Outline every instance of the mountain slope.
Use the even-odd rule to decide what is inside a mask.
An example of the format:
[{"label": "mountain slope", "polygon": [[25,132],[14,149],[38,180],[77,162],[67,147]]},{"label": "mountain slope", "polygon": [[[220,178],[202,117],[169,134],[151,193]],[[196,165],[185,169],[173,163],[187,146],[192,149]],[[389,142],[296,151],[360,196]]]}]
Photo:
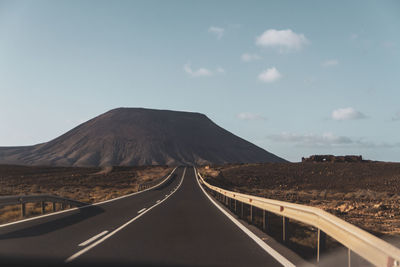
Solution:
[{"label": "mountain slope", "polygon": [[238,137],[218,126],[203,114],[197,113],[137,108],[118,108],[105,113],[80,125],[61,136],[49,142],[33,146],[23,147],[12,147],[0,148],[0,163],[35,165],[80,166],[135,165],[154,165],[207,164],[267,162],[283,162],[284,160]]}]

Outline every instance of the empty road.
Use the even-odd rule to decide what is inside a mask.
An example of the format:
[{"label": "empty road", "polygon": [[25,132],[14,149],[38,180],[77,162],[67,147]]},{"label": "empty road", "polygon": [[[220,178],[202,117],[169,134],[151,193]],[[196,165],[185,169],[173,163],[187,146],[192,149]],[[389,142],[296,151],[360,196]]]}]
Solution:
[{"label": "empty road", "polygon": [[196,179],[194,167],[178,167],[169,179],[160,186],[144,192],[104,203],[23,222],[0,227],[0,259],[12,259],[49,262],[70,265],[97,265],[116,263],[123,265],[133,263],[137,264],[167,266],[279,266],[281,265],[214,205],[200,187]]}]

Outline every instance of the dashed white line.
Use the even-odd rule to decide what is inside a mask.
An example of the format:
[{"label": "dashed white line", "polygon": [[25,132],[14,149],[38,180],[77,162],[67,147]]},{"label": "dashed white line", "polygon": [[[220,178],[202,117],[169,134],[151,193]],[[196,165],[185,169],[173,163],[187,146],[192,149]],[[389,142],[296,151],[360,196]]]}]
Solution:
[{"label": "dashed white line", "polygon": [[79,246],[85,246],[91,243],[102,236],[108,233],[107,229],[106,231],[104,231],[98,234],[83,242],[78,245]]},{"label": "dashed white line", "polygon": [[5,227],[7,226],[21,223],[38,219],[55,215],[63,213],[65,213],[73,211],[80,209],[82,209],[93,206],[97,206],[110,202],[129,197],[134,196],[134,195],[143,193],[161,185],[167,181],[175,171],[177,168],[176,166],[169,175],[160,183],[154,186],[138,192],[136,192],[126,195],[111,199],[104,201],[86,205],[87,206],[77,207],[73,208],[59,211],[47,214],[21,220],[4,224],[1,224],[0,227]]},{"label": "dashed white line", "polygon": [[141,209],[139,212],[138,210],[138,214],[139,214],[146,210],[146,208]]},{"label": "dashed white line", "polygon": [[[74,254],[65,260],[66,263],[73,261],[75,259],[106,240],[127,226],[148,212],[152,209],[168,199],[168,197],[157,203],[138,215],[119,227],[113,231],[109,233],[100,239],[89,245],[83,249]],[[173,192],[175,192],[179,189],[183,182],[186,171],[186,167],[183,172],[182,177],[177,189]]]}]

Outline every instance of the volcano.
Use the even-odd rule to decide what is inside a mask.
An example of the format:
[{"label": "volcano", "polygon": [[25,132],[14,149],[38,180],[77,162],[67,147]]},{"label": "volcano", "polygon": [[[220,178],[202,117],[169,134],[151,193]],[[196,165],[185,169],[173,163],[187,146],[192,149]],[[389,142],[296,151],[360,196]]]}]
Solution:
[{"label": "volcano", "polygon": [[84,123],[51,141],[37,145],[20,147],[0,147],[0,164],[39,165],[62,166],[126,166],[149,165],[193,165],[238,163],[285,162],[285,160],[241,138],[218,126],[206,116],[199,113],[138,108],[118,108],[107,112]]}]

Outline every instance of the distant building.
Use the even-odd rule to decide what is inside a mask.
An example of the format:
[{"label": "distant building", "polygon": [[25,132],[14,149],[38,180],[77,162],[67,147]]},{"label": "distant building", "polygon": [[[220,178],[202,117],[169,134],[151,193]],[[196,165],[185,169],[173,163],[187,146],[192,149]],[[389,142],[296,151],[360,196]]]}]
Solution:
[{"label": "distant building", "polygon": [[359,156],[353,155],[340,156],[328,155],[313,155],[307,158],[302,157],[302,162],[363,162],[362,156],[360,154]]}]

